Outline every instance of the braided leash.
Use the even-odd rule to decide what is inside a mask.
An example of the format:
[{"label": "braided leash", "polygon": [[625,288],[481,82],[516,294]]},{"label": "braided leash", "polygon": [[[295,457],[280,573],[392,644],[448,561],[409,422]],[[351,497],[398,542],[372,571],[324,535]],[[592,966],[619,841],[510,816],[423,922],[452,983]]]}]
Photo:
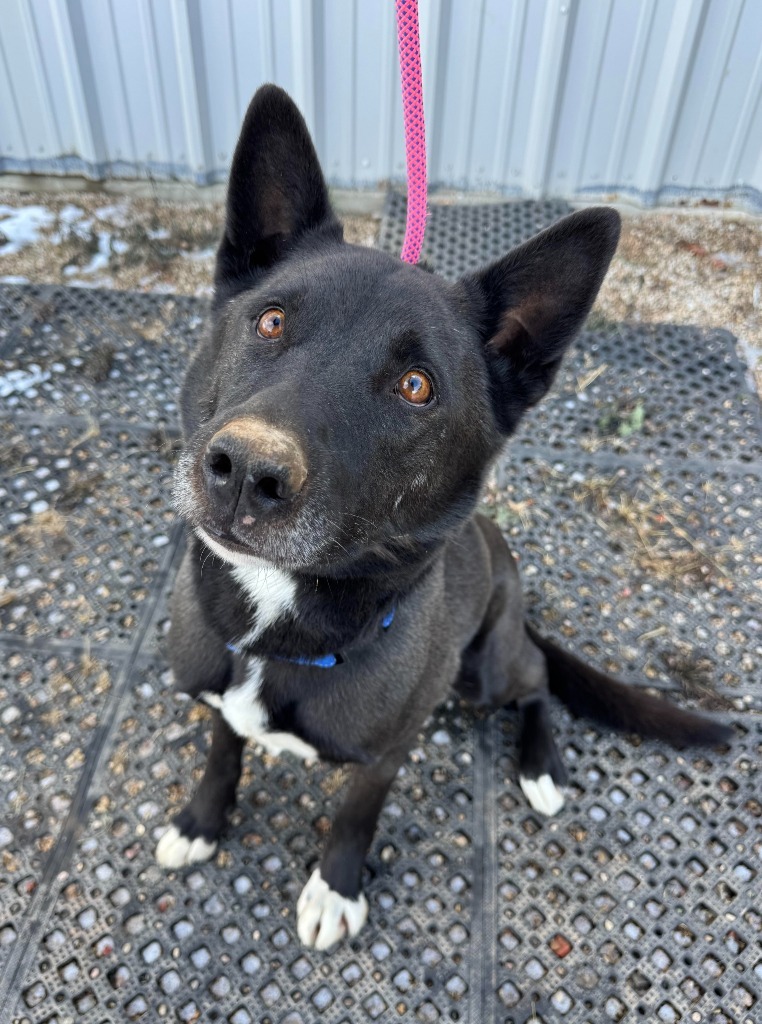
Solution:
[{"label": "braided leash", "polygon": [[408,194],[407,201],[406,231],[401,255],[401,260],[414,264],[419,261],[424,237],[427,208],[427,186],[425,132],[417,0],[396,0],[396,10],[406,151]]}]

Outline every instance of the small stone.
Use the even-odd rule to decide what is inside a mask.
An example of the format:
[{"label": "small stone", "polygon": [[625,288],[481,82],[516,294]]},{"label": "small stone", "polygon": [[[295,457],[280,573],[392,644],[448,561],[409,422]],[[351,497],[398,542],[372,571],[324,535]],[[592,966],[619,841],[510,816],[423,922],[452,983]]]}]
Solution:
[{"label": "small stone", "polygon": [[550,940],[549,945],[552,951],[560,958],[566,957],[572,949],[571,945],[565,937],[559,933],[558,933]]}]

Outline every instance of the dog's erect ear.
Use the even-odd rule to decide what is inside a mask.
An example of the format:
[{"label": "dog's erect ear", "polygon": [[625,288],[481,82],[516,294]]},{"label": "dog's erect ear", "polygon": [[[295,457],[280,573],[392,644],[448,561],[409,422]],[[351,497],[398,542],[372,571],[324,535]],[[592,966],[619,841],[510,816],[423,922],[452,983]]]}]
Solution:
[{"label": "dog's erect ear", "polygon": [[341,241],[341,227],[330,206],[327,188],[313,144],[303,117],[286,92],[274,85],[264,85],[256,92],[246,113],[233,159],[228,186],[225,231],[217,253],[215,284],[217,291],[229,292],[250,282],[252,274],[276,261],[298,237],[313,229],[322,228]]},{"label": "dog's erect ear", "polygon": [[590,208],[570,215],[515,249],[494,264],[463,279],[467,302],[477,311],[477,325],[481,333],[490,370],[496,412],[501,429],[507,433],[513,432],[523,412],[543,396],[551,384],[566,349],[587,317],[616,248],[620,231],[620,217],[615,211],[607,208]]}]

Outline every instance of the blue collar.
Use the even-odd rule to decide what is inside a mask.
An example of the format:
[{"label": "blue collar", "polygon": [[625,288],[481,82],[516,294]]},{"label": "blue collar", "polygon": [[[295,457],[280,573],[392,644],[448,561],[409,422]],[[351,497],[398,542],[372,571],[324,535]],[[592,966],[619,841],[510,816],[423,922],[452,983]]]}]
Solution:
[{"label": "blue collar", "polygon": [[[314,657],[299,656],[295,657],[275,657],[270,659],[301,665],[324,668],[333,668],[343,660],[340,654],[326,654]],[[383,619],[381,624],[384,631],[388,630],[394,619],[397,607],[393,607]],[[238,654],[243,653],[240,647],[232,643],[226,643],[227,649],[233,653]]]}]

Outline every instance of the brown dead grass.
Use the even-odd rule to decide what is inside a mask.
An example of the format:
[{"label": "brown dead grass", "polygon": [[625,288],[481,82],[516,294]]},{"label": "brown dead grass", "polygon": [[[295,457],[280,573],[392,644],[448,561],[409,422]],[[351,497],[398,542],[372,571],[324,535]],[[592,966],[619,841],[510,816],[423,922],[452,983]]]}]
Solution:
[{"label": "brown dead grass", "polygon": [[758,392],[762,395],[762,225],[759,220],[746,219],[730,220],[719,216],[671,212],[640,214],[625,218],[619,247],[596,304],[596,314],[614,322],[628,320],[655,323],[668,322],[727,329],[739,339],[751,366]]},{"label": "brown dead grass", "polygon": [[717,548],[698,535],[695,514],[661,487],[645,478],[640,481],[634,494],[629,494],[622,490],[618,474],[610,477],[592,477],[577,485],[574,494],[575,500],[591,508],[608,535],[618,540],[629,554],[634,564],[652,579],[668,582],[713,583],[729,590],[733,589],[728,557],[733,553],[733,543]]},{"label": "brown dead grass", "polygon": [[[10,206],[45,205],[57,218],[51,227],[43,231],[41,240],[15,254],[0,257],[0,277],[10,275],[23,277],[34,283],[85,283],[124,290],[174,292],[184,294],[211,295],[214,252],[221,234],[224,212],[223,203],[166,202],[153,199],[118,197],[97,193],[24,193],[0,191],[0,202]],[[372,245],[378,233],[378,219],[370,216],[344,217],[345,237],[355,244]],[[103,232],[110,236],[108,265],[94,275],[87,274],[85,269],[99,249],[99,236]],[[74,206],[83,213],[73,223],[67,213]]]}]

